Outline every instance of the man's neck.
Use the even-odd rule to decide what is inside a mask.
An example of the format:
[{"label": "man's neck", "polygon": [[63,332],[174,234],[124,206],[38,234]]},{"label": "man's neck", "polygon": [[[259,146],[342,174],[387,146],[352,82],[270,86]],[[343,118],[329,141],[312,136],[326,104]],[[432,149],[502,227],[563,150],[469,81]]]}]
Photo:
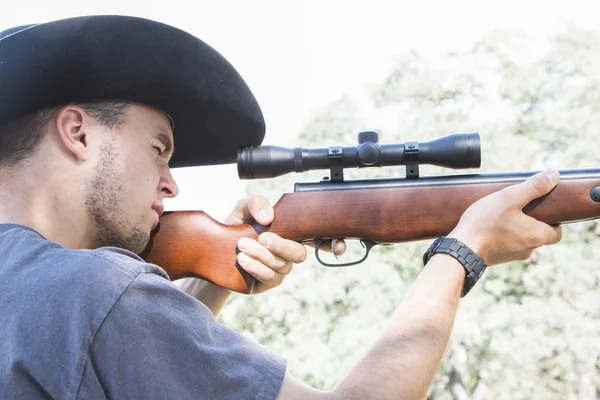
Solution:
[{"label": "man's neck", "polygon": [[48,239],[68,248],[90,248],[90,233],[84,230],[89,227],[88,218],[82,206],[83,202],[78,200],[82,197],[81,189],[74,185],[68,186],[69,178],[61,179],[60,176],[39,173],[40,169],[20,172],[0,170],[0,223],[20,224],[32,228]]}]

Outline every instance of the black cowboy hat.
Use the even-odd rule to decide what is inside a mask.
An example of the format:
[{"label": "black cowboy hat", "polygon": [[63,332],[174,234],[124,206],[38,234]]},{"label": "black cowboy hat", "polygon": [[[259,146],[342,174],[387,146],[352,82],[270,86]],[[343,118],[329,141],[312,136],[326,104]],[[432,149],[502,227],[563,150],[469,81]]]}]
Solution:
[{"label": "black cowboy hat", "polygon": [[214,49],[199,39],[174,27],[146,19],[124,16],[87,16],[13,28],[0,33],[0,127],[34,111],[71,102],[101,100],[121,100],[147,104],[167,113],[174,121],[176,150],[170,165],[176,167],[222,164],[235,162],[238,147],[259,145],[264,138],[265,126],[262,113],[254,96],[242,78],[229,62]]}]

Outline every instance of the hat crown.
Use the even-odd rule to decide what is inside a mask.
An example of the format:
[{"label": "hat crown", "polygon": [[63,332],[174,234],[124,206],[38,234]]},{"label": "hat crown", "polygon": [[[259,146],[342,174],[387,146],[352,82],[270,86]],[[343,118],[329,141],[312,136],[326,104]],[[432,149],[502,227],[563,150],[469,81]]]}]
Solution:
[{"label": "hat crown", "polygon": [[16,33],[20,32],[36,25],[37,24],[26,24],[28,25],[23,25],[11,28],[9,28],[5,30],[0,32],[0,40],[4,39],[4,38]]},{"label": "hat crown", "polygon": [[171,161],[171,167],[179,167],[231,163],[236,161],[238,147],[261,145],[265,130],[264,118],[257,101],[245,82],[232,65],[212,47],[191,34],[166,24],[138,17],[103,15],[70,18],[51,22],[19,26],[0,32],[0,126],[35,111],[72,102],[106,100],[128,101],[146,104],[164,112],[175,122],[175,153]]}]

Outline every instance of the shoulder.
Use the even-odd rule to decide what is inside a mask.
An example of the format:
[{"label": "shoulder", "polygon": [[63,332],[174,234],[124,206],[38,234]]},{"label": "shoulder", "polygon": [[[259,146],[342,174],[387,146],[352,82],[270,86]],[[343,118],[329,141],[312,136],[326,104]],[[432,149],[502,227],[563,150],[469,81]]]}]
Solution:
[{"label": "shoulder", "polygon": [[[275,399],[281,386],[286,368],[286,360],[254,340],[231,329],[218,322],[206,306],[194,298],[182,292],[173,284],[155,278],[149,274],[139,274],[119,299],[104,321],[90,348],[90,365],[94,365],[88,373],[102,378],[102,387],[115,398],[196,398],[201,394],[210,399]],[[134,389],[125,382],[140,382]]]},{"label": "shoulder", "polygon": [[78,253],[73,257],[79,257],[90,262],[103,265],[105,269],[109,270],[117,275],[121,275],[130,279],[134,279],[141,274],[153,274],[165,279],[169,280],[167,273],[161,268],[154,264],[146,263],[141,257],[130,251],[114,247],[104,247],[93,250],[78,250],[74,252]]},{"label": "shoulder", "polygon": [[[74,315],[81,319],[89,319],[88,328],[93,336],[107,314],[136,278],[141,275],[146,275],[173,287],[165,271],[156,265],[147,263],[130,251],[111,247],[106,247],[93,250],[78,250],[68,249],[48,240],[30,228],[15,226],[0,226],[0,251],[3,255],[3,264],[0,273],[0,287],[5,294],[12,293],[24,309],[28,309],[28,304],[38,303],[40,298],[44,298],[44,307],[37,307],[31,310],[43,314],[52,310],[55,317],[59,314],[67,319]],[[63,312],[57,313],[55,308],[58,304]]]},{"label": "shoulder", "polygon": [[141,258],[132,252],[114,247],[107,247],[91,250],[78,250],[68,249],[46,239],[37,232],[30,228],[18,225],[4,225],[0,231],[0,247],[7,260],[8,264],[12,265],[22,273],[34,273],[38,276],[61,279],[68,275],[70,284],[87,279],[114,281],[130,281],[140,274],[147,273],[153,274],[168,280],[168,276],[164,270],[156,265],[147,263]]},{"label": "shoulder", "polygon": [[[0,235],[0,251],[4,256],[3,267],[0,271],[0,278],[4,278],[0,284],[5,294],[12,293],[22,308],[40,317],[49,313],[56,319],[71,319],[75,315],[79,321],[87,320],[86,326],[90,331],[85,336],[92,336],[119,299],[139,275],[146,275],[173,287],[165,271],[158,266],[144,262],[140,257],[126,250],[109,247],[92,250],[76,250],[68,249],[46,239],[38,233],[28,228],[16,228],[7,230],[5,226]],[[44,299],[43,307],[39,307],[39,299]],[[36,304],[36,308],[30,308],[31,304]],[[60,312],[55,308],[60,307]]]},{"label": "shoulder", "polygon": [[[0,271],[0,304],[10,304],[11,313],[0,313],[0,336],[7,347],[0,346],[0,370],[35,371],[34,377],[28,380],[15,372],[14,384],[21,388],[30,387],[28,382],[32,379],[52,388],[53,397],[63,398],[78,388],[88,357],[87,350],[110,314],[136,279],[141,276],[148,277],[150,282],[160,281],[165,287],[173,286],[164,271],[156,265],[148,264],[131,252],[113,248],[103,248],[95,250],[71,250],[49,241],[38,233],[26,227],[0,225],[0,252],[3,256]],[[0,398],[4,387],[0,381]]]}]

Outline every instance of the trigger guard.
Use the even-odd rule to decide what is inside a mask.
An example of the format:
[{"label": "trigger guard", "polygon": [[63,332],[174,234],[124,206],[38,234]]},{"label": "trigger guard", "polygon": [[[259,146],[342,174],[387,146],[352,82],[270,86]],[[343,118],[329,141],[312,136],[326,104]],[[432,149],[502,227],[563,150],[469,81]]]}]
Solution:
[{"label": "trigger guard", "polygon": [[[363,247],[366,250],[364,256],[360,260],[352,262],[347,263],[335,264],[330,264],[323,261],[319,256],[319,250],[322,244],[326,240],[322,239],[314,239],[315,247],[315,256],[318,262],[322,265],[328,267],[342,267],[354,265],[359,264],[366,260],[372,247],[374,247],[377,243],[370,241],[371,240],[360,239],[360,242]],[[332,247],[331,245],[332,254],[339,260],[338,256],[335,254],[334,249],[335,244],[340,239],[332,239]]]}]

